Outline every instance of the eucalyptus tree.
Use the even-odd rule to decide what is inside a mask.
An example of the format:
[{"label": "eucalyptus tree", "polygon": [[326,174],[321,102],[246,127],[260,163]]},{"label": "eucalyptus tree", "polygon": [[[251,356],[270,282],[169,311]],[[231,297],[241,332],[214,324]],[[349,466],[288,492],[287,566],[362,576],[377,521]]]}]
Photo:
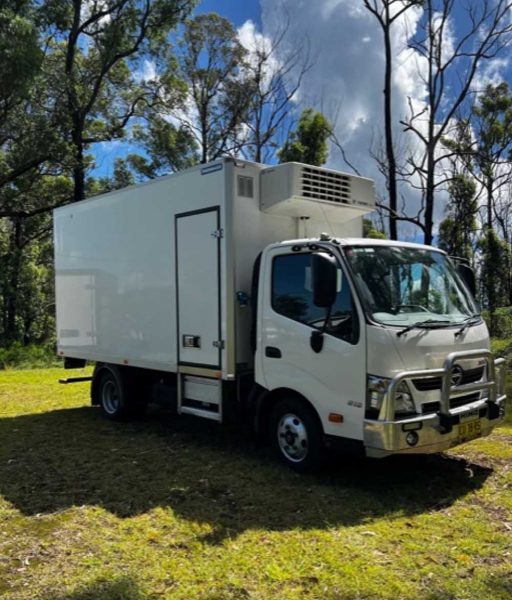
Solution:
[{"label": "eucalyptus tree", "polygon": [[178,62],[180,76],[187,84],[188,96],[183,109],[175,112],[175,116],[188,131],[198,148],[200,162],[205,163],[223,155],[237,155],[242,145],[241,136],[244,119],[249,102],[250,90],[242,79],[247,52],[241,43],[230,21],[214,13],[207,13],[198,15],[186,21],[183,35],[179,42]]},{"label": "eucalyptus tree", "polygon": [[65,119],[67,141],[71,144],[73,163],[72,171],[74,183],[73,201],[84,199],[86,184],[86,173],[92,161],[87,152],[91,145],[122,138],[130,122],[137,116],[141,116],[147,107],[158,100],[160,85],[159,81],[149,81],[138,76],[137,69],[141,62],[168,53],[168,35],[194,6],[195,0],[47,0],[42,2],[40,13],[44,23],[49,54],[47,63],[62,91],[62,113]]}]

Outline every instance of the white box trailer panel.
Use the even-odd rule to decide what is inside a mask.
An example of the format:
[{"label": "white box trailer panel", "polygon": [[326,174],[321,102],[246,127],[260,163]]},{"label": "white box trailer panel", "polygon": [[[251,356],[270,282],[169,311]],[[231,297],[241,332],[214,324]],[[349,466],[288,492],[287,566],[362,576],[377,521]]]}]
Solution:
[{"label": "white box trailer panel", "polygon": [[[318,212],[319,199],[293,199],[307,208],[303,219],[281,212],[278,205],[271,212],[261,211],[262,176],[269,167],[255,163],[223,159],[215,162],[60,208],[54,212],[58,351],[62,356],[176,372],[178,364],[211,369],[213,377],[221,372],[223,378],[233,379],[238,369],[252,368],[253,356],[250,345],[251,310],[236,303],[237,291],[250,295],[253,268],[256,257],[269,243],[306,236],[315,237],[323,231],[339,236],[361,235],[362,217],[370,208],[334,204],[328,208],[344,214],[331,221],[322,198],[323,209]],[[272,167],[265,185],[277,179],[280,172],[286,178],[301,165]]]},{"label": "white box trailer panel", "polygon": [[[57,209],[54,213],[58,351],[65,356],[172,371],[176,371],[179,334],[201,336],[200,347],[182,348],[181,361],[219,367],[219,349],[212,344],[217,341],[226,319],[220,308],[225,305],[219,278],[225,270],[220,268],[221,246],[226,240],[213,234],[218,231],[225,212],[225,174],[220,163],[220,168],[206,171],[201,177],[201,169],[195,169]],[[176,282],[181,290],[178,324],[176,305]],[[183,267],[176,271],[176,250]]]}]

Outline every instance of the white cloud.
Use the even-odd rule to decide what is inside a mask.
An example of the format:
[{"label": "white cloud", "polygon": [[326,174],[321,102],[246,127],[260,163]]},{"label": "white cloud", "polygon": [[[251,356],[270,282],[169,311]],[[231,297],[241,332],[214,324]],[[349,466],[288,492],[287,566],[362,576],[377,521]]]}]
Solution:
[{"label": "white cloud", "polygon": [[148,82],[157,80],[158,76],[155,62],[151,60],[144,59],[141,68],[134,73],[134,79],[139,82]]}]

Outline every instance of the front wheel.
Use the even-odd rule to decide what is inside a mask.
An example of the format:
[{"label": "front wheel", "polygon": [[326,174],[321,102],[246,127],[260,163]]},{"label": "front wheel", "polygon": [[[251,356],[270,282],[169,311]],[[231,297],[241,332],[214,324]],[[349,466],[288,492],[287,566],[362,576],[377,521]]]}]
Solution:
[{"label": "front wheel", "polygon": [[272,412],[271,423],[272,446],[281,460],[294,469],[302,472],[315,470],[323,464],[324,454],[323,438],[321,426],[317,416],[312,409],[302,402],[294,398],[285,398],[277,403]]}]

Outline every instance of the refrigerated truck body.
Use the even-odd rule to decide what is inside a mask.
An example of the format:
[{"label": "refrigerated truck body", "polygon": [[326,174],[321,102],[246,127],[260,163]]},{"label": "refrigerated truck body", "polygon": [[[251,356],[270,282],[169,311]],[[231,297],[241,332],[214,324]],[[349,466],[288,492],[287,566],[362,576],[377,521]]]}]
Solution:
[{"label": "refrigerated truck body", "polygon": [[504,417],[504,366],[489,353],[489,334],[467,285],[444,253],[432,247],[402,242],[362,239],[362,218],[375,207],[372,180],[296,163],[271,166],[229,159],[224,159],[54,210],[54,224],[58,352],[68,367],[79,367],[87,360],[96,363],[91,389],[93,404],[99,404],[107,416],[120,419],[143,411],[148,400],[167,402],[179,412],[223,422],[229,414],[258,432],[268,432],[277,451],[286,462],[299,469],[317,464],[325,446],[338,446],[377,457],[398,453],[435,452],[490,432]]}]

